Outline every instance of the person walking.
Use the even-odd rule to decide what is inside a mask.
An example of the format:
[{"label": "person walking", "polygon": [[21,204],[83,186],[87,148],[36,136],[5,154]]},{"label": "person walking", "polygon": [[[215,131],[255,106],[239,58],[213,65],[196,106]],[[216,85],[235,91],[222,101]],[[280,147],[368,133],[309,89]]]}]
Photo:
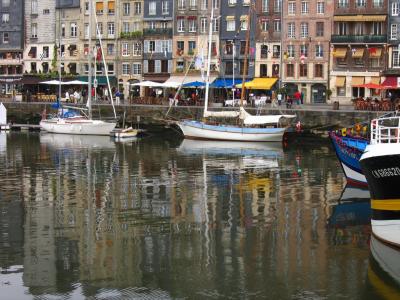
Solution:
[{"label": "person walking", "polygon": [[296,99],[296,104],[299,105],[300,105],[301,97],[301,93],[297,90],[294,95],[295,101]]},{"label": "person walking", "polygon": [[271,96],[271,107],[277,107],[277,103],[276,94],[273,90]]},{"label": "person walking", "polygon": [[278,106],[281,106],[282,102],[282,94],[280,91],[277,96]]}]

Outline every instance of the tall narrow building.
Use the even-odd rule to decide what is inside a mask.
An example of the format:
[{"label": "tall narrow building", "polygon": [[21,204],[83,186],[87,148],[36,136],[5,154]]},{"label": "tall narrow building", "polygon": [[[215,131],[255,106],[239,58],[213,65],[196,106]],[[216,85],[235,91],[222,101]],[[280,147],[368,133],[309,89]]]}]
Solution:
[{"label": "tall narrow building", "polygon": [[349,105],[351,100],[358,97],[374,97],[380,95],[380,91],[362,87],[363,84],[371,83],[380,84],[380,74],[386,66],[387,19],[387,0],[335,0],[335,8],[333,20],[333,30],[331,38],[331,42],[332,46],[330,83],[332,92],[332,99]]},{"label": "tall narrow building", "polygon": [[0,4],[1,5],[0,10],[2,21],[0,24],[0,94],[4,95],[11,94],[16,85],[21,81],[23,71],[22,64],[24,41],[23,36],[24,38],[24,0],[18,0],[14,1],[6,0],[2,0]]},{"label": "tall narrow building", "polygon": [[334,0],[319,0],[315,1],[303,0],[289,0],[284,2],[283,17],[283,33],[282,37],[283,57],[283,85],[290,96],[297,91],[302,92],[304,103],[326,103],[327,97],[329,70],[329,58],[330,48],[331,26],[333,11]]}]

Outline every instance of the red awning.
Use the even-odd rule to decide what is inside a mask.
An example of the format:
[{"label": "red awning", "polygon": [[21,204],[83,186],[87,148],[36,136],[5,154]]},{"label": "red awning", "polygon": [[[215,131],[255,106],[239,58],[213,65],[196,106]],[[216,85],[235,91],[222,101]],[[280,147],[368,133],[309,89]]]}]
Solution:
[{"label": "red awning", "polygon": [[397,83],[397,77],[387,77],[382,84],[382,86],[388,89],[396,89],[398,88]]},{"label": "red awning", "polygon": [[387,89],[387,87],[377,84],[371,83],[366,83],[368,84],[357,85],[352,87],[362,87],[372,89]]}]

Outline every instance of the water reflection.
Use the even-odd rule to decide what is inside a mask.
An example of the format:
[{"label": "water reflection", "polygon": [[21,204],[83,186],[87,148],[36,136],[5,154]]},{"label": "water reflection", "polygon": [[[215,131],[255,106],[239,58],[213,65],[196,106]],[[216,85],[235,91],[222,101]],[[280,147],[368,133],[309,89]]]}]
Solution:
[{"label": "water reflection", "polygon": [[[327,220],[338,200],[343,184],[343,177],[329,143],[314,140],[291,144],[289,148],[283,148],[279,145],[240,145],[179,141],[176,137],[160,136],[128,143],[115,143],[106,137],[95,138],[12,134],[7,139],[7,150],[0,153],[0,160],[6,167],[0,171],[0,183],[4,188],[0,203],[2,210],[7,210],[8,219],[2,219],[1,267],[23,266],[18,268],[28,295],[51,295],[75,298],[94,296],[101,298],[123,297],[194,298],[293,298],[330,297],[340,290],[344,298],[355,298],[363,292],[361,274],[367,274],[368,244],[338,243],[332,236],[332,229],[326,228]],[[0,281],[12,281],[4,273]],[[21,287],[16,279],[11,286]]]}]

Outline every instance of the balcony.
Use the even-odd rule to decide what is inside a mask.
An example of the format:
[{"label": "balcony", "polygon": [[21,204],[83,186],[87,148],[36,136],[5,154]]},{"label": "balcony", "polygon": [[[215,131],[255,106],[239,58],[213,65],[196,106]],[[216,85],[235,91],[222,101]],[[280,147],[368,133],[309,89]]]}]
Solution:
[{"label": "balcony", "polygon": [[172,36],[172,28],[158,28],[152,29],[146,28],[148,29],[143,29],[143,34],[148,36],[149,35],[165,35]]},{"label": "balcony", "polygon": [[331,43],[386,43],[387,39],[387,35],[332,35],[331,38]]}]

